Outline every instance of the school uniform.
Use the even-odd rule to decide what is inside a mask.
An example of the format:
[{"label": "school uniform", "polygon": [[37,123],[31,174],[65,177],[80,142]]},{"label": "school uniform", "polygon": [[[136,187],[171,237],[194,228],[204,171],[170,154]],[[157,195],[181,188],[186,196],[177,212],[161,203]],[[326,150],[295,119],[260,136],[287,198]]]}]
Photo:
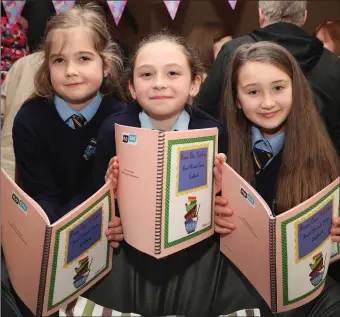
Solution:
[{"label": "school uniform", "polygon": [[[39,204],[47,214],[51,222],[54,222],[80,203],[90,192],[92,179],[91,174],[96,145],[96,138],[100,127],[106,118],[124,108],[125,104],[114,97],[108,96],[103,97],[98,94],[96,98],[78,114],[61,99],[56,97],[52,103],[42,98],[37,98],[25,104],[18,112],[15,118],[13,128],[13,142],[20,187]],[[74,115],[80,115],[84,120],[81,128],[74,126],[77,121],[70,118]]]},{"label": "school uniform", "polygon": [[[256,127],[251,127],[252,139],[255,174],[255,188],[271,208],[274,214],[276,213],[275,197],[276,193],[277,181],[282,160],[282,155],[284,143],[284,132],[270,139],[265,139]],[[334,282],[334,280],[328,276],[326,282],[325,287],[321,294],[315,299],[306,305],[290,311],[275,315],[275,316],[286,317],[333,317],[340,316],[340,285]],[[216,292],[222,294],[219,300],[223,302],[227,301],[228,297],[223,297],[223,291],[228,286],[223,279],[221,279]],[[224,261],[222,263],[221,276],[225,275],[229,268],[229,264]],[[261,316],[271,316],[270,312],[261,309]],[[251,266],[251,258],[249,264]],[[219,305],[222,303],[216,303]]]},{"label": "school uniform", "polygon": [[[235,268],[231,264],[225,276],[221,276],[221,264],[224,257],[219,250],[219,236],[217,234],[193,246],[162,259],[156,259],[135,249],[123,241],[115,253],[112,272],[89,290],[84,296],[103,306],[124,312],[134,312],[146,316],[179,315],[189,317],[206,317],[218,315],[224,311],[232,312],[239,309],[259,307],[259,301],[264,306],[264,302],[254,289],[249,292],[250,283],[236,272]],[[113,115],[105,121],[98,135],[97,151],[94,164],[93,175],[96,189],[104,184],[104,177],[110,159],[116,155],[114,123],[130,126],[148,128],[153,128],[151,122],[138,104],[131,104],[119,114]],[[197,108],[190,108],[189,112],[183,112],[172,130],[212,128],[216,126],[219,130],[219,141],[218,152],[225,153],[227,142],[223,128],[219,122]],[[222,290],[232,296],[235,285],[238,290],[240,296],[231,302],[219,302],[219,308],[215,304],[216,298],[220,296],[216,291],[217,282],[220,278],[230,282],[226,289]]]}]

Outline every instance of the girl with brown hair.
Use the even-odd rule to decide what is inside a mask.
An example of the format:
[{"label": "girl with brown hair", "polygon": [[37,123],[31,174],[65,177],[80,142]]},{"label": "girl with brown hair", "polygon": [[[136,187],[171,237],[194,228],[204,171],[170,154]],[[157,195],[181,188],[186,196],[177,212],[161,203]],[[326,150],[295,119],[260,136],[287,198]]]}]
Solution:
[{"label": "girl with brown hair", "polygon": [[[339,158],[313,102],[313,97],[306,80],[294,57],[284,48],[276,44],[268,42],[259,42],[255,44],[246,44],[240,47],[235,53],[229,64],[225,84],[221,114],[227,128],[228,136],[228,163],[235,171],[256,188],[275,214],[280,214],[299,204],[319,192],[337,178],[340,174],[340,163]],[[333,221],[332,237],[334,241],[340,242],[340,217],[335,217]],[[217,222],[229,232],[231,224],[227,217],[217,216]],[[220,209],[216,212],[223,215],[228,208],[225,198],[219,197]],[[218,170],[220,167],[220,160],[217,160]]]},{"label": "girl with brown hair", "polygon": [[[229,65],[222,105],[222,118],[226,124],[228,135],[228,164],[250,183],[254,185],[270,206],[273,206],[278,214],[293,207],[312,196],[325,187],[340,175],[340,167],[339,158],[326,131],[322,121],[313,102],[313,97],[303,73],[294,58],[287,50],[276,44],[267,42],[259,42],[255,44],[242,46],[234,55]],[[267,153],[261,154],[257,149]]]},{"label": "girl with brown hair", "polygon": [[[228,134],[228,164],[240,175],[254,187],[271,208],[274,214],[280,214],[301,203],[317,193],[340,176],[340,165],[339,158],[313,102],[313,97],[306,80],[294,57],[284,48],[276,44],[268,42],[257,42],[259,43],[242,45],[234,54],[228,66],[221,108],[222,118],[226,125]],[[227,197],[220,196],[215,199],[215,222],[221,227],[216,230],[222,234],[230,234],[236,228],[230,216],[234,212],[237,216],[237,210],[232,211],[228,206]],[[290,316],[310,316],[310,309],[318,306],[318,298],[305,305],[292,311]],[[338,296],[339,286],[327,277],[325,290],[319,298]],[[333,242],[340,242],[340,217],[334,217],[331,232]],[[321,306],[318,312],[314,312],[315,316],[321,316],[327,312],[327,316],[339,316],[339,304],[333,306],[335,310],[329,311],[326,304]],[[223,156],[219,155],[216,160],[215,177],[220,186]],[[337,279],[338,273],[331,276]]]}]

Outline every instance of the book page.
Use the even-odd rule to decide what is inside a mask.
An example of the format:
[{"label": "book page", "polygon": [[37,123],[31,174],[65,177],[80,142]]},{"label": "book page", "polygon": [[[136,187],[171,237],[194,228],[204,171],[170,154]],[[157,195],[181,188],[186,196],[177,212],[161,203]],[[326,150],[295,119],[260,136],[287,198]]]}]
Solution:
[{"label": "book page", "polygon": [[190,246],[200,241],[213,234],[214,183],[213,167],[218,143],[218,130],[214,128],[212,129],[207,129],[180,131],[166,133],[165,152],[165,160],[163,184],[163,199],[162,234],[163,240],[161,244],[162,250],[162,256],[174,253]]},{"label": "book page", "polygon": [[2,167],[1,169],[1,241],[8,271],[11,282],[17,294],[32,312],[36,313],[37,307],[42,258],[46,227],[50,224],[48,218],[40,206],[21,189],[6,173]]},{"label": "book page", "polygon": [[119,160],[119,177],[117,195],[119,209],[124,235],[125,241],[135,248],[143,252],[153,256],[155,251],[155,234],[156,200],[157,169],[158,151],[158,131],[133,127],[123,126],[116,124],[115,127],[116,149]]},{"label": "book page", "polygon": [[114,196],[112,190],[112,185],[109,181],[96,193],[57,222],[53,224],[52,238],[50,247],[49,266],[46,283],[45,293],[44,312],[52,313],[60,308],[59,307],[72,301],[89,288],[111,270],[112,264],[112,250],[106,237],[105,232],[108,227],[108,223],[112,218],[115,213],[114,206]]},{"label": "book page", "polygon": [[223,164],[222,183],[222,195],[228,199],[228,207],[234,211],[233,220],[236,225],[236,229],[228,235],[220,238],[220,246],[221,252],[231,260],[252,284],[262,296],[269,306],[271,306],[270,277],[270,222],[274,219],[270,209],[263,199],[249,183],[248,183],[227,164]]},{"label": "book page", "polygon": [[277,263],[278,311],[282,311],[289,310],[302,305],[316,297],[322,291],[327,273],[332,250],[332,245],[330,232],[332,224],[332,216],[338,213],[339,207],[339,194],[340,190],[339,183],[339,178],[316,195],[294,208],[278,216],[277,217]]},{"label": "book page", "polygon": [[332,263],[336,261],[340,260],[340,243],[334,242],[332,243],[331,256],[330,263]]}]

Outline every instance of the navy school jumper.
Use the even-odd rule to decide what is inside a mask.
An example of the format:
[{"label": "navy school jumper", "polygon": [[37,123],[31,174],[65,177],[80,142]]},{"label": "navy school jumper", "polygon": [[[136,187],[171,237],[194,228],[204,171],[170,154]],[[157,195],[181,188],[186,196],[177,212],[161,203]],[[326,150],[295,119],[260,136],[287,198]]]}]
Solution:
[{"label": "navy school jumper", "polygon": [[114,113],[121,111],[127,105],[114,97],[104,96],[95,116],[82,128],[78,130],[73,129],[66,124],[59,115],[54,104],[42,98],[37,98],[23,105],[15,117],[13,128],[13,142],[20,187],[42,207],[47,214],[51,222],[54,222],[80,203],[91,193],[92,183],[92,167],[96,146],[96,138],[99,130],[104,120]]}]

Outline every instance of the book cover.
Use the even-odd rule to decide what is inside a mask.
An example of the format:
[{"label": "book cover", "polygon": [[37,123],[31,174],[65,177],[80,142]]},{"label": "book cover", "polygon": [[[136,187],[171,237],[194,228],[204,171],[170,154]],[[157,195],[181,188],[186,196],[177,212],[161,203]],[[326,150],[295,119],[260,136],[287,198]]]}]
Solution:
[{"label": "book cover", "polygon": [[340,198],[340,178],[309,199],[286,212],[281,214],[276,217],[276,256],[277,278],[278,289],[277,290],[277,298],[278,310],[281,311],[293,309],[306,303],[313,299],[320,294],[323,288],[332,254],[332,249],[333,245],[330,232],[332,225],[332,216],[339,216]]},{"label": "book cover", "polygon": [[[51,314],[75,299],[108,273],[112,267],[112,250],[105,235],[106,230],[114,212],[114,199],[111,182],[106,183],[101,189],[83,203],[71,211],[59,220],[51,225],[46,215],[40,206],[15,184],[2,169],[1,174],[2,180],[1,197],[2,219],[2,243],[10,279],[12,284],[18,295],[33,313],[38,316]],[[24,259],[25,264],[24,268],[20,259]]]},{"label": "book cover", "polygon": [[240,270],[256,288],[274,312],[281,312],[298,307],[310,301],[320,294],[322,290],[330,261],[335,248],[331,240],[330,230],[332,225],[332,217],[339,215],[340,187],[340,178],[309,199],[295,207],[277,216],[273,215],[269,207],[253,187],[249,184],[228,165],[223,164],[222,195],[228,198],[230,208],[234,210],[234,220],[237,227],[235,231],[228,235],[221,238],[221,252],[227,256]]},{"label": "book cover", "polygon": [[125,239],[130,245],[143,252],[158,258],[166,256],[195,244],[213,234],[214,178],[213,174],[214,160],[217,151],[218,133],[217,128],[207,129],[167,132],[116,125],[115,128],[116,146],[119,163],[119,178],[117,196]]}]

